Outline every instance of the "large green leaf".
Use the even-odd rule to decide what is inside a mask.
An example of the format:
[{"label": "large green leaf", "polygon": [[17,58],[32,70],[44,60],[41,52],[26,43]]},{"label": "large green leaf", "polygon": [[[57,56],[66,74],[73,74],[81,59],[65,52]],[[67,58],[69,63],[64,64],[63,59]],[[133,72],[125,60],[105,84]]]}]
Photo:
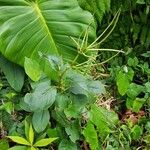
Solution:
[{"label": "large green leaf", "polygon": [[[77,0],[16,0],[0,0],[0,50],[3,55],[10,60],[14,62],[23,66],[25,57],[32,58],[38,61],[39,59],[38,51],[42,51],[44,53],[48,54],[63,55],[65,60],[73,60],[77,54],[76,45],[74,41],[70,37],[70,36],[77,40],[81,34],[88,28],[89,41],[93,41],[96,36],[95,33],[95,25],[94,20],[91,14],[81,9],[78,4]],[[81,41],[84,35],[82,34]]]}]

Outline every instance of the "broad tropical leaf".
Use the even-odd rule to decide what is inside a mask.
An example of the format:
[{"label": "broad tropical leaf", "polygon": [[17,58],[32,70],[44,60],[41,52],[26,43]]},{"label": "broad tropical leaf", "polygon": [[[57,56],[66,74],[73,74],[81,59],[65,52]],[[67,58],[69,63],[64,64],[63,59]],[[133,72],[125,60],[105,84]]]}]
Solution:
[{"label": "broad tropical leaf", "polygon": [[[85,32],[88,27],[89,41],[93,41],[95,37],[95,27],[94,20],[91,14],[81,9],[78,4],[77,0],[60,0],[12,0],[0,0],[0,51],[5,57],[14,62],[23,66],[24,64],[24,60],[25,56],[39,61],[38,51],[42,51],[42,53],[57,55],[59,54],[63,56],[65,60],[70,60],[70,61],[74,59],[77,53],[76,46],[75,42],[70,38],[70,36],[76,40],[80,37],[81,33]],[[81,40],[84,35],[82,33]]]}]

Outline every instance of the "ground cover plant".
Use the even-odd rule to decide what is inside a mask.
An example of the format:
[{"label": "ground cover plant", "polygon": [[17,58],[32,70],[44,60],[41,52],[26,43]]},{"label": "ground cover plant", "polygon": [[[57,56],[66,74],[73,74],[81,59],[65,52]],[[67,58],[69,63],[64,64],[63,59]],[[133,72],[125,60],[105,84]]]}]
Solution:
[{"label": "ground cover plant", "polygon": [[150,37],[149,10],[150,4],[149,0],[133,0],[131,1],[115,0],[34,0],[0,0],[0,120],[0,150],[87,150],[150,150],[150,48]]}]

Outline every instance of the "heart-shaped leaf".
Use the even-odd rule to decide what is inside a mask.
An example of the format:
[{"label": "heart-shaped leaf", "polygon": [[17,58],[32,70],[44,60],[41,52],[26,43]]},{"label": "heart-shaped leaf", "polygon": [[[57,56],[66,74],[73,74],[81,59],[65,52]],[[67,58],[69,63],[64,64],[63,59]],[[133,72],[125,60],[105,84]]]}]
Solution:
[{"label": "heart-shaped leaf", "polygon": [[29,58],[33,58],[37,61],[39,61],[38,51],[42,51],[43,53],[50,54],[62,55],[67,60],[72,61],[77,54],[76,44],[70,37],[74,38],[76,40],[80,39],[80,43],[84,36],[83,32],[85,32],[88,28],[89,41],[93,41],[96,37],[95,30],[95,25],[94,20],[92,16],[89,12],[82,10],[79,6],[77,0],[61,0],[16,0],[0,0],[0,50],[3,55],[10,60],[14,62],[23,66],[24,64],[24,60],[25,56]]}]

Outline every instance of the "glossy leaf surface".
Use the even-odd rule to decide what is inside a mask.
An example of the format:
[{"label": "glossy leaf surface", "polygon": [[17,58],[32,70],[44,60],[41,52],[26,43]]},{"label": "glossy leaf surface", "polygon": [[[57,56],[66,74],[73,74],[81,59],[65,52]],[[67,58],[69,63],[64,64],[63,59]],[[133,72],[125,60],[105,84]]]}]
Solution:
[{"label": "glossy leaf surface", "polygon": [[[32,59],[39,60],[38,52],[41,51],[47,54],[53,54],[57,55],[58,54],[62,55],[66,60],[70,60],[74,59],[77,53],[76,46],[71,37],[77,40],[83,32],[85,32],[88,27],[89,40],[92,41],[95,39],[95,27],[94,20],[92,16],[89,12],[82,10],[79,6],[76,0],[59,0],[35,0],[37,1],[31,0],[0,0],[0,50],[3,55],[10,60],[18,64],[23,65],[25,56]],[[83,38],[83,34],[81,38]]]}]

